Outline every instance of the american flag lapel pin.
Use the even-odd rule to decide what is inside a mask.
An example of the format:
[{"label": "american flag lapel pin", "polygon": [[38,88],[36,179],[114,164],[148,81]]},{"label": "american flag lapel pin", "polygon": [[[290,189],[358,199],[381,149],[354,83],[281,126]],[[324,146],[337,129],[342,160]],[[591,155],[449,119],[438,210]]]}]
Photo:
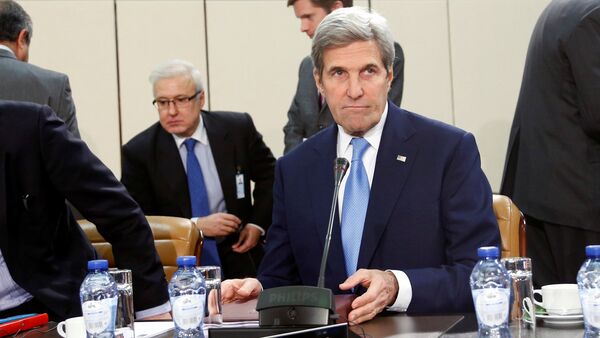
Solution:
[{"label": "american flag lapel pin", "polygon": [[397,155],[396,160],[402,162],[406,162],[407,158],[406,156],[401,155]]}]

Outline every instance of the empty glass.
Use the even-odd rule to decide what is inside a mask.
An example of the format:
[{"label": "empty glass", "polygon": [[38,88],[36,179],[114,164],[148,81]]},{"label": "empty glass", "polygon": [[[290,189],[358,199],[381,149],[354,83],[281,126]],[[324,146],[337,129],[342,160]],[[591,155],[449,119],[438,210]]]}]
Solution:
[{"label": "empty glass", "polygon": [[207,297],[206,302],[205,316],[204,323],[213,324],[221,324],[222,322],[221,284],[221,271],[219,266],[202,266],[198,268],[205,280],[206,292]]},{"label": "empty glass", "polygon": [[535,309],[533,308],[534,311],[524,311],[524,304],[532,305],[533,295],[532,275],[531,266],[531,259],[524,257],[514,257],[510,258],[506,258],[501,260],[508,272],[511,278],[511,296],[510,319],[511,322],[518,321],[518,325],[523,328],[535,328]]},{"label": "empty glass", "polygon": [[132,277],[131,270],[127,269],[113,269],[109,269],[109,272],[112,276],[117,284],[118,293],[119,293],[115,327],[115,338],[134,338],[134,315],[133,298]]}]

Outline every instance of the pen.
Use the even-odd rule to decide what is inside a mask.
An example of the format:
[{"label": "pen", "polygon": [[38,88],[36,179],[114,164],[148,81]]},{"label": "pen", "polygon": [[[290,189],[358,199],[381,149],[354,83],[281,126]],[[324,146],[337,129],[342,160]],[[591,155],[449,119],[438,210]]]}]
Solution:
[{"label": "pen", "polygon": [[37,315],[37,313],[29,313],[31,314],[27,314],[17,315],[13,316],[4,318],[0,318],[0,324],[8,322],[25,318]]}]

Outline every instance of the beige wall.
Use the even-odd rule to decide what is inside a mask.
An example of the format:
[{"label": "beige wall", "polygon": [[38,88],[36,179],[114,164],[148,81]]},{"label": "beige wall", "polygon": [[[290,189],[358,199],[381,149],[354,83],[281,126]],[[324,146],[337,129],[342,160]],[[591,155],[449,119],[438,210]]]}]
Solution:
[{"label": "beige wall", "polygon": [[[82,136],[96,154],[119,176],[120,172],[119,146],[157,120],[156,113],[151,105],[152,96],[147,74],[158,63],[174,57],[190,60],[203,72],[210,99],[206,109],[248,111],[275,155],[280,156],[283,149],[283,127],[296,84],[299,61],[310,52],[310,40],[299,32],[299,24],[291,8],[286,8],[284,0],[93,0],[24,0],[20,2],[31,15],[34,22],[34,35],[31,50],[31,63],[66,73],[70,76]],[[371,0],[372,7],[387,17],[396,39],[404,49],[406,61],[403,108],[456,125],[475,134],[482,157],[482,165],[495,191],[499,188],[508,134],[518,94],[527,45],[535,21],[548,0]],[[355,4],[367,6],[367,0],[359,0]]]}]

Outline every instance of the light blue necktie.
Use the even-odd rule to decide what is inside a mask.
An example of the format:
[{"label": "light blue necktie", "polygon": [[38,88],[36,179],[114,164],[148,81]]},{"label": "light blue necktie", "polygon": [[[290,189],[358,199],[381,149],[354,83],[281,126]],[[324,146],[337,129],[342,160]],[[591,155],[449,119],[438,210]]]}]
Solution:
[{"label": "light blue necktie", "polygon": [[357,264],[361,243],[365,219],[369,200],[370,190],[367,174],[363,163],[362,158],[370,144],[363,138],[353,138],[351,142],[353,147],[353,151],[350,172],[345,185],[344,199],[342,211],[341,230],[347,276],[353,275],[357,268]]},{"label": "light blue necktie", "polygon": [[[210,214],[209,202],[203,175],[198,159],[195,154],[194,149],[197,140],[189,138],[184,141],[187,151],[187,158],[186,162],[188,186],[189,190],[192,213],[192,217],[202,217]],[[221,266],[216,242],[214,238],[204,237],[200,261],[200,265],[204,266],[211,265]]]}]

